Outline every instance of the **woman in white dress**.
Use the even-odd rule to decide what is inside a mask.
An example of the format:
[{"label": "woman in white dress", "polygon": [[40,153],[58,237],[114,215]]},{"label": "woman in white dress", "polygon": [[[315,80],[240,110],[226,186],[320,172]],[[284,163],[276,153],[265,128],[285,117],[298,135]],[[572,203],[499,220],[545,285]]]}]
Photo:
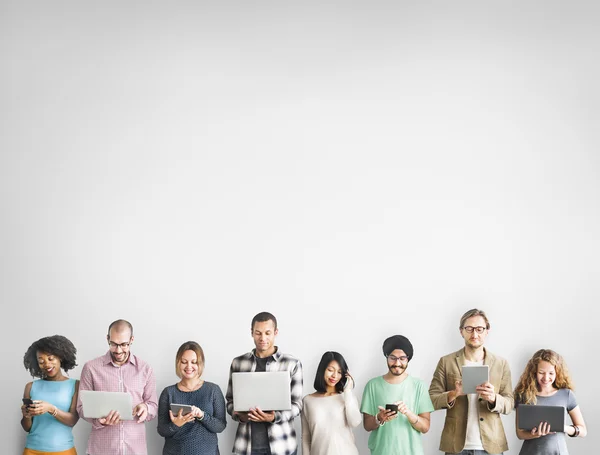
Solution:
[{"label": "woman in white dress", "polygon": [[352,429],[362,423],[362,416],[360,412],[357,398],[352,391],[354,387],[354,381],[349,373],[347,364],[342,355],[337,352],[329,351],[323,355],[318,367],[314,383],[315,393],[305,396],[303,400],[302,423],[302,455],[359,455]]}]

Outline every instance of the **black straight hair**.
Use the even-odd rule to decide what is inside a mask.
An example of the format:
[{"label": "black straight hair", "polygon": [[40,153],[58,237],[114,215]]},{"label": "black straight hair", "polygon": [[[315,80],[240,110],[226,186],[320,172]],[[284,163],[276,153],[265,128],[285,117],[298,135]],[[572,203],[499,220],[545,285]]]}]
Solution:
[{"label": "black straight hair", "polygon": [[333,351],[328,351],[323,354],[317,370],[314,383],[314,387],[317,392],[324,393],[327,391],[327,386],[324,378],[325,372],[330,363],[335,360],[339,365],[342,371],[342,377],[335,387],[337,392],[339,393],[343,392],[347,380],[346,375],[348,372],[348,366],[344,358],[340,353]]}]

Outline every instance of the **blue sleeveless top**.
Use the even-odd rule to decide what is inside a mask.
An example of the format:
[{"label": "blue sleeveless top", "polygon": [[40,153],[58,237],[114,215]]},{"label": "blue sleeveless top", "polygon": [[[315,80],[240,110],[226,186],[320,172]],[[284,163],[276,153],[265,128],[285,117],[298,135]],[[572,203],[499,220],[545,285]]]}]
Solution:
[{"label": "blue sleeveless top", "polygon": [[[49,452],[58,452],[67,450],[74,447],[72,428],[60,422],[48,413],[34,416],[31,429],[27,436],[26,447],[33,450]],[[72,400],[75,390],[76,379],[68,379],[64,381],[58,381],[36,380],[32,383],[30,394],[32,400],[42,400],[52,404],[62,411],[68,412],[71,406]]]}]

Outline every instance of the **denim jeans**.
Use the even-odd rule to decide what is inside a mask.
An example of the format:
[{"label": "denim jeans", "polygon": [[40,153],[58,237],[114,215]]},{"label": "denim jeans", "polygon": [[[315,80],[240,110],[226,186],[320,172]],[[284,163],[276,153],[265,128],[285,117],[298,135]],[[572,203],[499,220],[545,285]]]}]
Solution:
[{"label": "denim jeans", "polygon": [[[271,455],[271,453],[269,449],[267,453],[268,454],[266,454],[263,452],[259,452],[251,451],[251,455],[267,455]],[[297,453],[297,451],[293,451],[295,452],[291,455],[296,455]]]}]

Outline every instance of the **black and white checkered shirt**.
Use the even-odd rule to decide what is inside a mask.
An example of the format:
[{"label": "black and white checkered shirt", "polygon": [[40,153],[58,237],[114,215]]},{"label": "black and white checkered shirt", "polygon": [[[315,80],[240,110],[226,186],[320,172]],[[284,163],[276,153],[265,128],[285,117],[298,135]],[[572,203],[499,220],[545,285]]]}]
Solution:
[{"label": "black and white checkered shirt", "polygon": [[[277,350],[273,355],[273,361],[267,362],[266,372],[288,371],[290,375],[291,411],[275,411],[275,421],[267,426],[270,448],[272,455],[292,455],[297,449],[296,433],[293,424],[293,419],[299,416],[302,409],[303,383],[302,368],[301,362],[293,356],[281,353]],[[256,368],[255,350],[233,359],[230,369],[228,387],[226,395],[227,412],[239,423],[232,452],[239,455],[251,455],[251,423],[241,423],[233,414],[232,372],[254,372]]]}]

